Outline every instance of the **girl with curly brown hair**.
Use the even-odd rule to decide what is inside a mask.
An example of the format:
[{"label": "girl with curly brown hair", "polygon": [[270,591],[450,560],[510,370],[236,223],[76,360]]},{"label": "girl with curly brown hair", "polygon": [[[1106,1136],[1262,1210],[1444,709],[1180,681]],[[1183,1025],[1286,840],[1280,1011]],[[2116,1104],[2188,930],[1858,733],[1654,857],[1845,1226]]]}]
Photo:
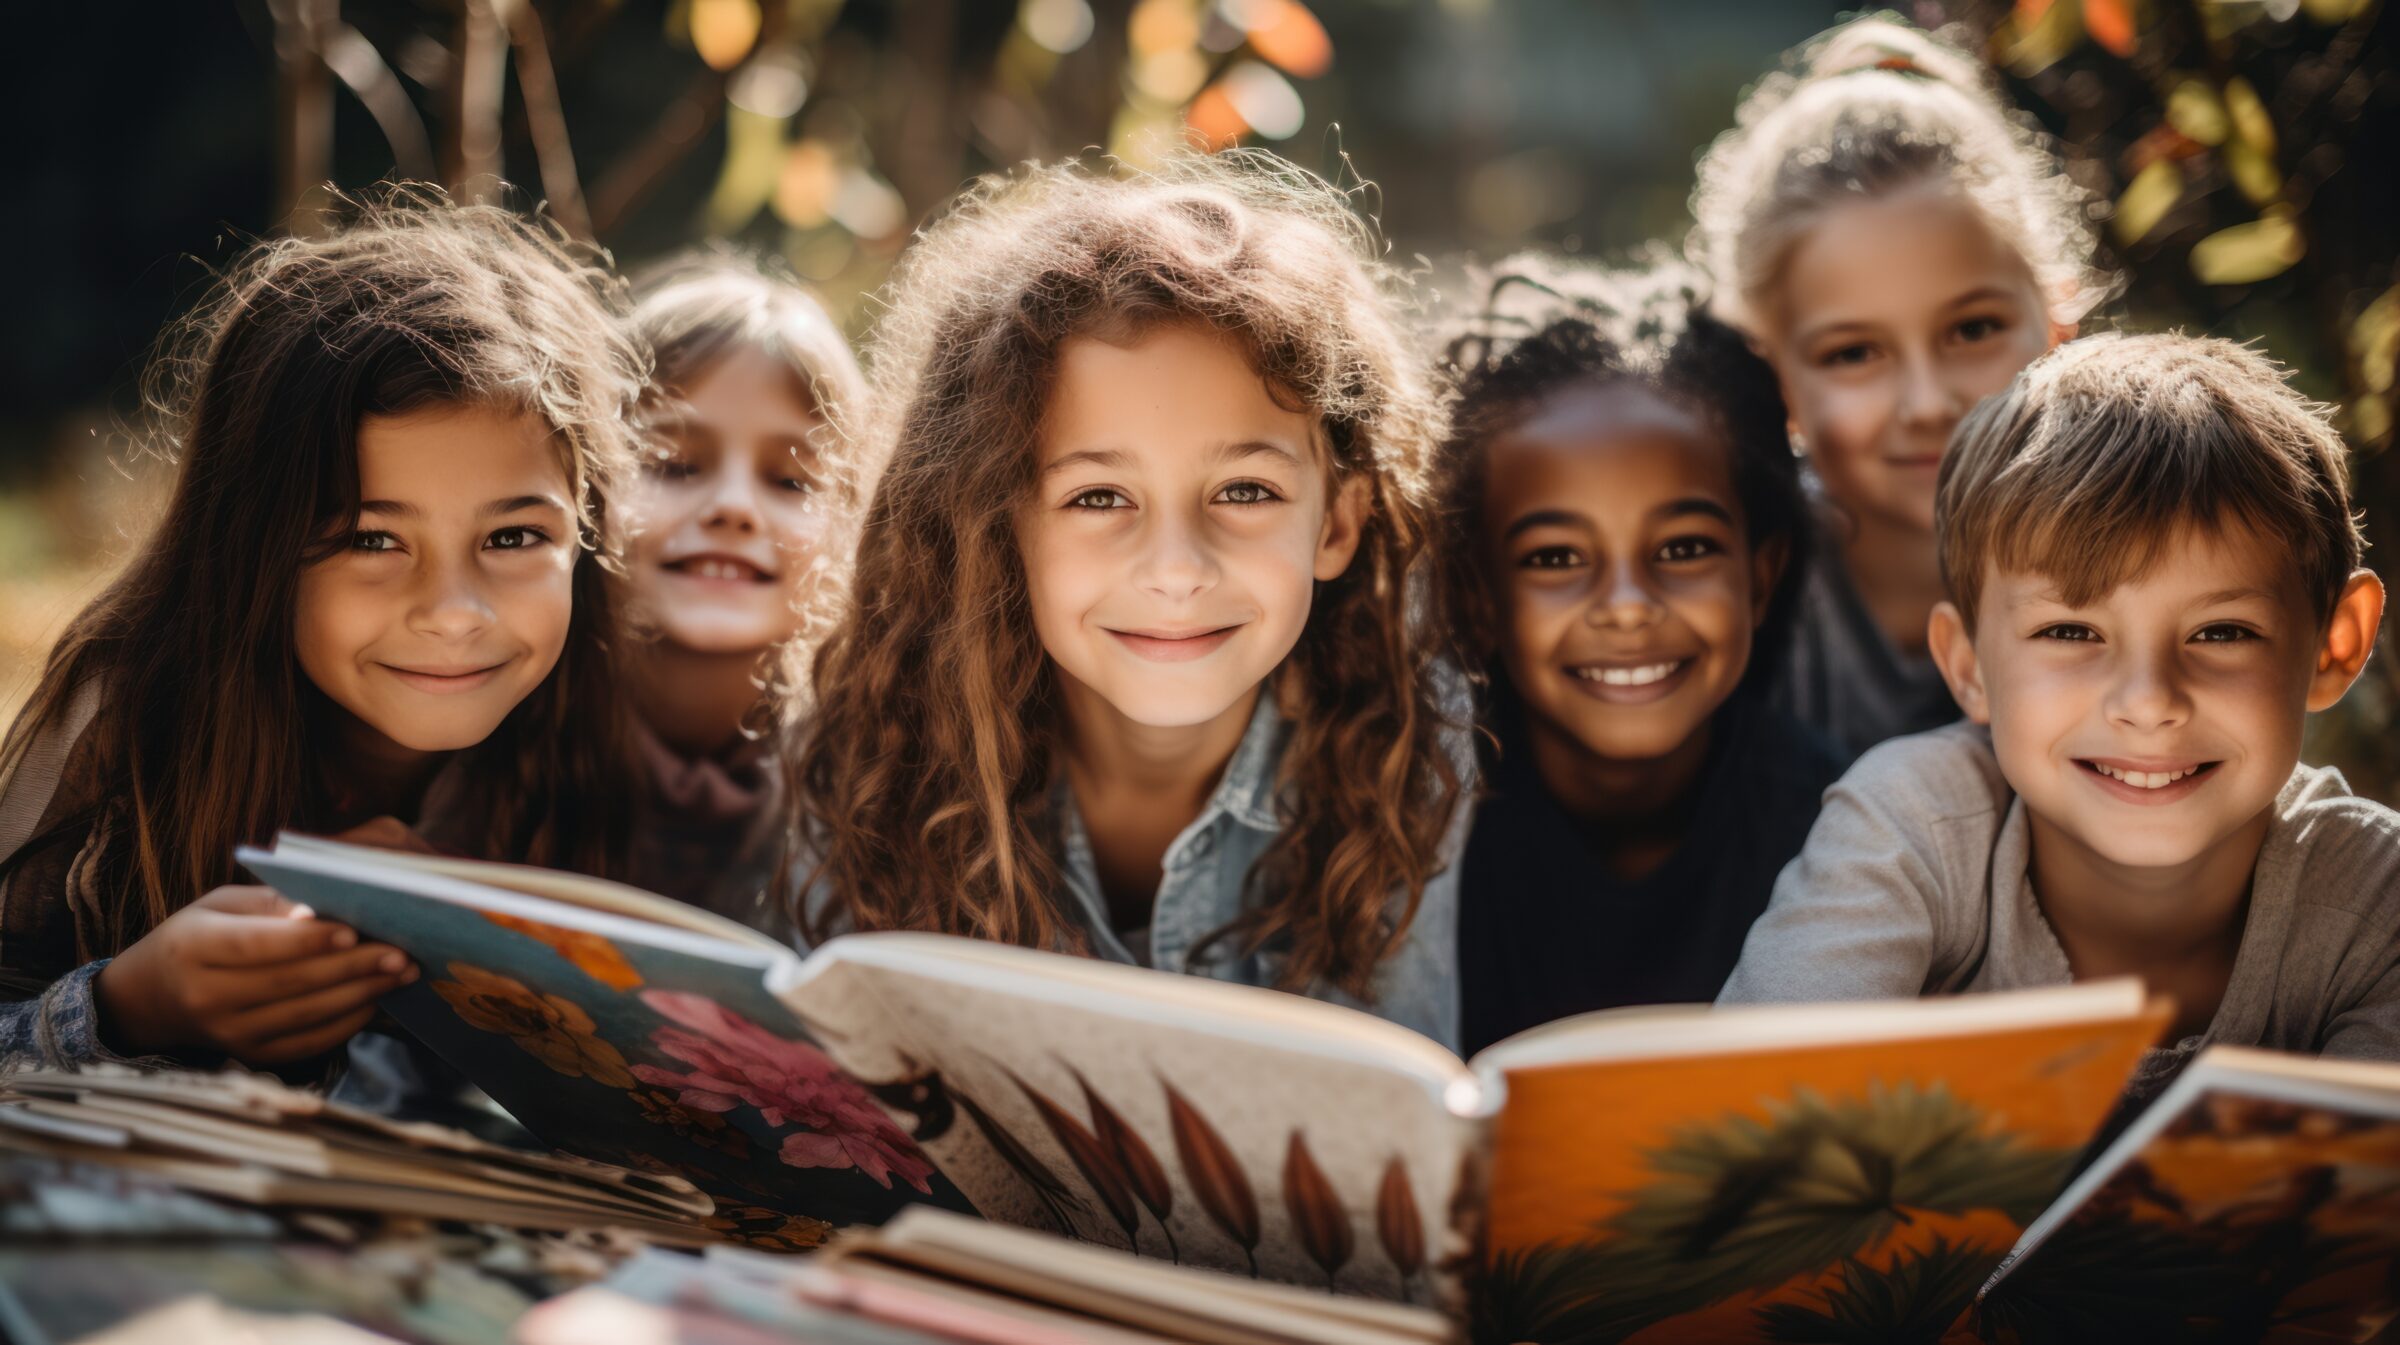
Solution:
[{"label": "girl with curly brown hair", "polygon": [[260,243],[228,272],[162,346],[150,388],[180,473],[165,513],[118,579],[71,623],[0,753],[0,999],[0,1056],[30,1055],[54,1065],[130,1058],[288,1066],[324,1058],[364,1027],[378,998],[415,975],[403,956],[243,881],[233,851],[289,827],[327,833],[395,817],[419,824],[442,845],[488,857],[610,873],[621,845],[626,764],[610,708],[611,601],[600,574],[605,499],[634,460],[628,417],[642,386],[642,362],[622,326],[615,279],[547,229],[501,211],[395,191],[327,237]]},{"label": "girl with curly brown hair", "polygon": [[1427,532],[1429,458],[1445,427],[1441,400],[1394,322],[1401,287],[1341,192],[1267,154],[1185,156],[1125,177],[1065,164],[978,183],[910,249],[870,354],[875,422],[868,451],[888,461],[866,516],[847,607],[815,657],[812,716],[792,768],[805,846],[803,930],[918,929],[970,935],[1347,999],[1454,1045],[1455,856],[1470,756],[1411,597]]}]

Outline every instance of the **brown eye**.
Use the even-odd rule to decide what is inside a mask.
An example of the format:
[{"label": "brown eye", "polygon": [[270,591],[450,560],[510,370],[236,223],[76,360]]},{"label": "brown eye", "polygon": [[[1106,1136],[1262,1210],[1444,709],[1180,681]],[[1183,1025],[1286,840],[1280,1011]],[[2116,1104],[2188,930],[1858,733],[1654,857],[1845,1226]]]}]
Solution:
[{"label": "brown eye", "polygon": [[1130,507],[1130,502],[1119,492],[1110,488],[1094,488],[1079,493],[1069,499],[1067,503],[1069,508],[1102,511]]},{"label": "brown eye", "polygon": [[1526,554],[1519,561],[1520,568],[1533,569],[1559,569],[1572,568],[1581,564],[1581,557],[1573,548],[1565,546],[1551,546],[1536,549]]},{"label": "brown eye", "polygon": [[1240,505],[1263,504],[1282,498],[1262,482],[1243,481],[1229,484],[1220,490],[1217,497],[1219,502]]},{"label": "brown eye", "polygon": [[1723,553],[1724,549],[1715,539],[1696,535],[1671,539],[1660,546],[1656,554],[1658,560],[1666,562],[1687,562],[1703,559]]}]

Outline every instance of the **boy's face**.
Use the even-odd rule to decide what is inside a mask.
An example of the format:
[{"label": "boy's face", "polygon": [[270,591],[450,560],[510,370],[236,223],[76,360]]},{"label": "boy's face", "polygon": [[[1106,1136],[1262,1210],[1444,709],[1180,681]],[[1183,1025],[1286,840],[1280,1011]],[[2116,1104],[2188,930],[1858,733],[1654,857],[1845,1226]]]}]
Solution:
[{"label": "boy's face", "polygon": [[1064,344],[1039,443],[1039,479],[1017,525],[1036,633],[1074,696],[1093,695],[1127,722],[1156,729],[1206,725],[1239,707],[1293,649],[1308,618],[1315,584],[1343,574],[1358,545],[1366,502],[1363,483],[1332,491],[1311,416],[1279,405],[1238,347],[1227,338],[1192,326],[1153,329],[1126,346],[1080,337]]},{"label": "boy's face", "polygon": [[2156,870],[2192,864],[2233,839],[2271,805],[2299,759],[2304,716],[2337,700],[2357,670],[2342,644],[2371,645],[2375,616],[2366,617],[2363,641],[2343,623],[2357,616],[2348,597],[2331,633],[2321,623],[2286,547],[2235,526],[2181,531],[2146,572],[2079,608],[2063,603],[2043,576],[1986,569],[1981,608],[1970,642],[1947,603],[1934,618],[1934,649],[1968,717],[1989,726],[2003,774],[2047,832],[2115,867]]},{"label": "boy's face", "polygon": [[823,423],[786,366],[761,352],[739,347],[707,366],[683,393],[679,407],[664,428],[663,451],[627,489],[628,576],[638,610],[668,643],[698,653],[757,653],[791,636],[798,627],[797,592],[826,538],[832,495],[821,487],[814,433]]},{"label": "boy's face", "polygon": [[1656,759],[1687,743],[1739,684],[1777,564],[1749,547],[1729,447],[1705,419],[1634,385],[1564,391],[1490,446],[1486,472],[1482,562],[1500,624],[1499,658],[1539,733],[1556,733],[1594,757],[1615,761]]}]

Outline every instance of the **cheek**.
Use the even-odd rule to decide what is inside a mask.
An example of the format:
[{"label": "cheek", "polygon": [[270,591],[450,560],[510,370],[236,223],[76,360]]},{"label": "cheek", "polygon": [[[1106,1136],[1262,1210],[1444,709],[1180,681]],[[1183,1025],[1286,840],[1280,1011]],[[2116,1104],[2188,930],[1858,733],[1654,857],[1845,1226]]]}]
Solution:
[{"label": "cheek", "polygon": [[822,547],[831,523],[825,511],[807,502],[806,498],[786,492],[783,498],[774,502],[761,511],[771,543],[778,552],[804,563],[815,556]]},{"label": "cheek", "polygon": [[1669,581],[1661,586],[1661,593],[1674,614],[1712,650],[1736,655],[1746,660],[1752,627],[1750,588],[1746,579],[1746,557],[1706,574]]},{"label": "cheek", "polygon": [[303,575],[296,591],[294,645],[302,667],[314,678],[350,664],[382,627],[382,601],[374,587],[336,573],[316,569]]},{"label": "cheek", "polygon": [[563,649],[574,611],[573,577],[578,554],[561,548],[557,559],[527,564],[523,573],[506,576],[494,585],[494,611],[500,622],[527,648],[554,656]]},{"label": "cheek", "polygon": [[624,491],[617,506],[617,515],[630,559],[637,563],[653,562],[661,549],[666,537],[690,510],[681,507],[681,497],[685,494],[670,483],[650,477],[644,477]]},{"label": "cheek", "polygon": [[1869,455],[1891,412],[1891,396],[1880,380],[1866,379],[1855,382],[1816,381],[1806,387],[1799,416],[1806,433],[1808,452],[1823,473],[1832,474],[1847,470],[1855,461]]}]

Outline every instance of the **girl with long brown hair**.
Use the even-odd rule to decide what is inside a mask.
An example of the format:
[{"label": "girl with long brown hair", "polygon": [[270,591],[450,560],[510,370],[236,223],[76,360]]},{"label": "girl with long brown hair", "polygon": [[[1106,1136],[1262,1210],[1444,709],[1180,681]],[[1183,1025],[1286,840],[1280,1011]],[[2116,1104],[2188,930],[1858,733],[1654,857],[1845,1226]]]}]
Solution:
[{"label": "girl with long brown hair", "polygon": [[1445,430],[1441,399],[1394,321],[1401,289],[1345,195],[1270,155],[1228,153],[1118,177],[1077,165],[1037,168],[976,184],[910,248],[870,354],[875,419],[867,449],[888,461],[867,512],[846,609],[815,657],[812,716],[792,766],[806,856],[804,932],[813,939],[843,928],[920,928],[1053,948],[1357,1001],[1446,1042],[1457,1038],[1453,951],[1458,802],[1471,761],[1460,716],[1447,712],[1412,594],[1426,535],[1429,456]]},{"label": "girl with long brown hair", "polygon": [[163,342],[150,387],[179,476],[165,514],[118,579],[71,623],[0,754],[0,994],[0,1052],[58,1064],[136,1056],[283,1066],[324,1056],[363,1027],[377,998],[415,975],[400,955],[241,881],[232,852],[287,827],[330,833],[388,816],[411,820],[448,848],[560,867],[611,871],[622,835],[623,751],[609,711],[610,604],[599,566],[604,497],[634,458],[627,418],[642,385],[642,363],[620,323],[615,280],[541,227],[500,211],[394,192],[327,237],[258,244]]}]

